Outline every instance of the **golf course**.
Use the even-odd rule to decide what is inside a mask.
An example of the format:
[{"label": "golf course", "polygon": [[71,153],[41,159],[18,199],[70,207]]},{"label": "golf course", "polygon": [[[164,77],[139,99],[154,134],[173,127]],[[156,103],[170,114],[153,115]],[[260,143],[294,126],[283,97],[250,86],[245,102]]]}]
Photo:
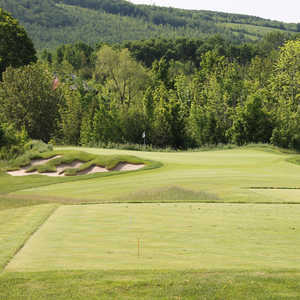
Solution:
[{"label": "golf course", "polygon": [[0,165],[0,299],[211,299],[300,299],[300,154],[266,145],[250,145],[243,147],[197,151],[152,152],[75,147],[55,147],[54,151],[10,165]]}]

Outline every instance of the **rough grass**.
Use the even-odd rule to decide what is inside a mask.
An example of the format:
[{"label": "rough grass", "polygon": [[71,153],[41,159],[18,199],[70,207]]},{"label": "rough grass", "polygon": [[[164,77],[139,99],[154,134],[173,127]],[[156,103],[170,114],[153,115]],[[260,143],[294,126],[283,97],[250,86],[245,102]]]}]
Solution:
[{"label": "rough grass", "polygon": [[296,157],[291,157],[287,159],[287,161],[293,164],[300,165],[300,157],[298,156],[294,156]]},{"label": "rough grass", "polygon": [[43,204],[49,203],[54,201],[52,201],[42,200],[37,198],[35,199],[34,199],[30,197],[26,199],[27,198],[14,198],[12,197],[8,198],[1,196],[0,199],[0,211],[10,209],[22,207],[26,207]]},{"label": "rough grass", "polygon": [[41,205],[39,206],[25,207],[13,209],[8,209],[0,211],[0,272],[9,261],[23,245],[30,236],[48,217],[57,207],[57,205]]},{"label": "rough grass", "polygon": [[187,271],[77,271],[30,273],[8,273],[0,275],[0,299],[11,300],[27,299],[34,300],[83,300],[87,299],[92,300],[130,299],[145,300],[159,299],[164,300],[196,300],[218,299],[238,300],[245,299],[268,300],[299,299],[300,291],[300,271],[288,272],[281,270],[277,272],[235,272],[229,271],[223,272]]},{"label": "rough grass", "polygon": [[[300,205],[212,204],[185,203],[160,204],[116,204],[73,206],[60,206],[55,212],[6,267],[6,271],[19,272],[26,271],[31,272],[57,270],[91,270],[95,269],[110,270],[125,270],[174,269],[181,270],[198,269],[217,270],[221,269],[254,270],[299,269],[300,265],[299,259],[300,237],[299,233],[300,227]],[[138,240],[140,240],[140,256],[138,246]]]},{"label": "rough grass", "polygon": [[166,187],[155,189],[143,190],[126,195],[114,199],[114,201],[127,202],[170,202],[192,202],[196,201],[197,202],[201,201],[213,202],[220,200],[218,196],[213,194],[202,191],[195,191],[186,189],[176,186],[172,186],[170,187]]}]

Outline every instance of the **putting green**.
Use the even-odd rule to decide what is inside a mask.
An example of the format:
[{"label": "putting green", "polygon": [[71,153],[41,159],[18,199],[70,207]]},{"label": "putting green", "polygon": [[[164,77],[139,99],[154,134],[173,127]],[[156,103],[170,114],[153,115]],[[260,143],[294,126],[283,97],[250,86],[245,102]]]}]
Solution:
[{"label": "putting green", "polygon": [[26,272],[31,271],[95,269],[110,270],[129,270],[165,269],[172,270],[202,269],[215,270],[222,269],[255,270],[295,269],[300,267],[299,255],[300,243],[300,206],[296,205],[248,204],[177,204],[119,204],[64,206],[59,207],[55,212],[33,236],[7,266],[6,271]]},{"label": "putting green", "polygon": [[[45,199],[57,201],[61,199],[66,203],[97,202],[130,202],[130,194],[137,193],[133,199],[143,202],[143,195],[145,191],[155,191],[165,187],[175,186],[195,191],[201,191],[216,194],[219,202],[284,202],[300,203],[300,198],[294,196],[289,198],[288,191],[284,194],[275,192],[269,193],[247,189],[251,187],[300,187],[300,166],[286,161],[292,155],[268,152],[257,149],[245,148],[229,150],[202,152],[182,152],[168,153],[109,150],[86,148],[81,148],[81,150],[95,154],[124,154],[133,155],[151,160],[160,161],[164,164],[162,168],[138,172],[129,173],[111,177],[96,178],[56,184],[34,188],[19,191],[11,195],[15,197],[24,197],[38,199]],[[73,147],[64,149],[78,149]]]}]

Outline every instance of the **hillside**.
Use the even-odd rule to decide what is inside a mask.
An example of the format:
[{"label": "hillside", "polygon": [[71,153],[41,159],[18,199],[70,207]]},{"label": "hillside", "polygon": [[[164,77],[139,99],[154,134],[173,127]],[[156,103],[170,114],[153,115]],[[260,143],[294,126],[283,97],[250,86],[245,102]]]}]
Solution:
[{"label": "hillside", "polygon": [[236,43],[260,39],[266,33],[271,31],[294,32],[300,29],[299,25],[273,21],[251,16],[205,11],[186,10],[145,5],[136,5],[123,0],[41,0],[0,0],[0,6],[11,13],[25,28],[33,40],[37,49],[48,48],[54,48],[63,43],[73,43],[79,40],[86,43],[95,44],[101,41],[110,43],[121,42],[125,40],[135,40],[161,37],[168,38],[178,37],[201,38],[218,33]]}]

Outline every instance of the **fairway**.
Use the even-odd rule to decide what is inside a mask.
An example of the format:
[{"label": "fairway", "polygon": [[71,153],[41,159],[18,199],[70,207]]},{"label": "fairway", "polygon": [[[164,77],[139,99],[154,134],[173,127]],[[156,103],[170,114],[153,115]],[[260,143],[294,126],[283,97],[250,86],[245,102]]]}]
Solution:
[{"label": "fairway", "polygon": [[69,150],[81,150],[92,154],[107,155],[132,155],[146,161],[158,162],[157,167],[109,175],[95,174],[57,178],[38,175],[15,177],[0,172],[0,287],[0,299],[62,300],[103,299],[162,299],[183,299],[187,300],[202,299],[261,299],[300,299],[300,233],[300,174],[299,155],[295,153],[289,154],[268,146],[250,146],[234,149],[197,152],[148,152],[68,147],[57,148],[56,151]]},{"label": "fairway", "polygon": [[[186,270],[192,269],[211,270],[233,269],[242,270],[261,270],[294,269],[300,267],[299,255],[300,243],[299,231],[300,227],[300,207],[284,205],[226,204],[117,204],[74,206],[61,206],[32,237],[24,247],[6,267],[6,271],[14,271],[18,272],[29,271],[72,270],[132,270],[171,269]],[[140,238],[140,255],[137,247]]]},{"label": "fairway", "polygon": [[[177,152],[169,153],[108,150],[88,148],[82,148],[83,151],[98,154],[134,155],[146,159],[163,162],[163,166],[157,169],[134,172],[115,176],[92,178],[88,180],[80,179],[71,182],[51,184],[44,186],[20,190],[9,195],[13,197],[26,197],[32,199],[43,199],[57,201],[61,200],[67,203],[78,203],[141,202],[150,202],[142,198],[145,192],[154,192],[162,188],[175,186],[198,192],[200,191],[215,195],[218,202],[237,202],[290,203],[300,203],[300,198],[294,196],[290,198],[280,193],[263,193],[248,188],[253,187],[300,187],[300,166],[286,161],[291,155],[278,152],[269,152],[258,149],[245,148],[219,151],[195,152]],[[198,202],[204,201],[207,199],[193,199]],[[63,148],[67,149],[79,149],[77,148]],[[175,199],[164,199],[170,201]]]}]

